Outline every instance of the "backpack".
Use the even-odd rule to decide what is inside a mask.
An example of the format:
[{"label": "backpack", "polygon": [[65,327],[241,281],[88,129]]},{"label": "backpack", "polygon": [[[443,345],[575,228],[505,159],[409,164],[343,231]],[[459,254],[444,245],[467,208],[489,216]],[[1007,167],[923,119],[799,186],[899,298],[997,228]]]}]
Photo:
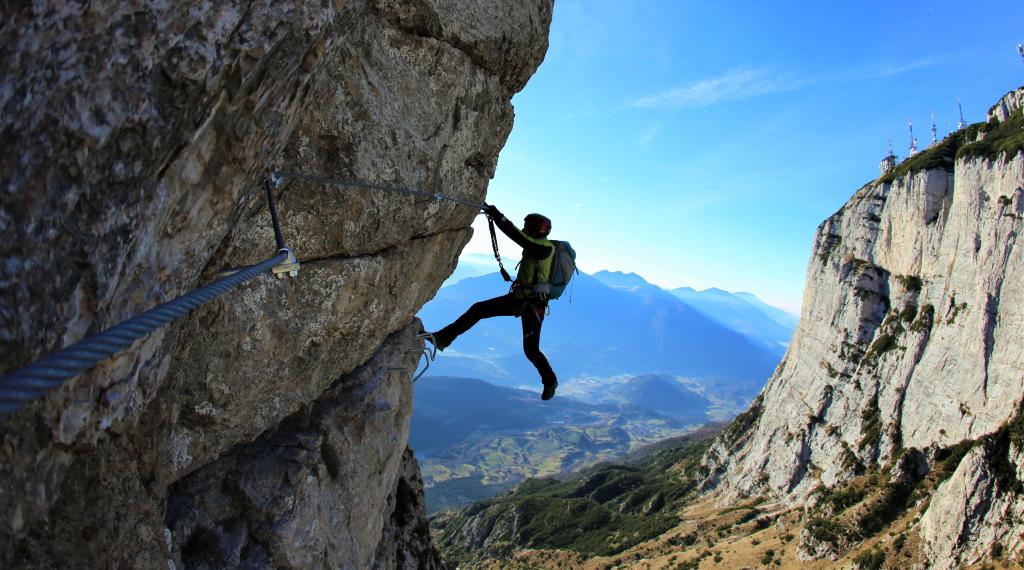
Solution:
[{"label": "backpack", "polygon": [[[576,252],[567,241],[550,240],[555,249],[551,270],[550,282],[542,285],[546,285],[550,287],[549,291],[546,295],[547,299],[552,300],[557,299],[561,296],[574,275],[579,272],[575,265]],[[539,293],[536,285],[533,289]]]},{"label": "backpack", "polygon": [[[550,279],[547,283],[537,283],[531,286],[532,290],[546,300],[553,300],[559,298],[574,275],[579,273],[575,263],[576,252],[567,241],[550,240],[554,248]],[[505,281],[509,282],[514,281],[504,267],[499,251],[493,219],[489,215],[487,218],[494,254],[500,269],[500,273]]]}]

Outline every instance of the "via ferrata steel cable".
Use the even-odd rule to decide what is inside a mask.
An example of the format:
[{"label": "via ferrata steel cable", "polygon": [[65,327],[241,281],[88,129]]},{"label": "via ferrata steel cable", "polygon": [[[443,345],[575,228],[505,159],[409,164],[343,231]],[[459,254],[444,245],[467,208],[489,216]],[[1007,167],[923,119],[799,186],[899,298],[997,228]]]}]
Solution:
[{"label": "via ferrata steel cable", "polygon": [[290,179],[299,180],[338,187],[358,188],[383,191],[404,194],[428,198],[438,201],[444,200],[483,210],[487,205],[460,197],[448,195],[438,192],[430,192],[399,186],[371,183],[358,180],[337,178],[286,171],[274,171],[269,175],[277,180]]},{"label": "via ferrata steel cable", "polygon": [[65,381],[93,368],[101,362],[130,347],[133,343],[166,324],[189,313],[198,307],[216,298],[280,264],[296,260],[284,241],[277,213],[276,201],[269,179],[265,186],[278,251],[276,255],[252,266],[246,267],[207,285],[150,309],[125,321],[48,355],[19,369],[10,372],[0,377],[0,419],[25,407],[29,402],[62,385]]},{"label": "via ferrata steel cable", "polygon": [[101,362],[131,346],[135,341],[144,337],[160,327],[182,316],[287,260],[290,253],[283,251],[273,257],[205,286],[160,305],[119,324],[48,355],[22,368],[0,377],[0,418],[21,409],[30,401],[42,396],[45,392],[58,387],[65,381],[94,367]]}]

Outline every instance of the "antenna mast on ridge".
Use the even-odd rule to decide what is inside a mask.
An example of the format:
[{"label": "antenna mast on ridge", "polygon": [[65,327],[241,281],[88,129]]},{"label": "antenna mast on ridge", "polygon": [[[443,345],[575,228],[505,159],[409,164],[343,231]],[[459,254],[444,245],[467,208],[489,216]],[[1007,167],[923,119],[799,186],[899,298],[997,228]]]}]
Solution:
[{"label": "antenna mast on ridge", "polygon": [[966,125],[966,123],[963,116],[961,102],[959,97],[957,97],[957,101],[959,113],[959,117],[958,130],[963,129]]},{"label": "antenna mast on ridge", "polygon": [[910,139],[909,156],[914,156],[918,151],[917,145],[917,141],[913,134],[912,124],[912,120],[908,120],[909,133]]},{"label": "antenna mast on ridge", "polygon": [[937,137],[937,130],[935,122],[935,116],[933,110],[931,113],[931,130],[932,138],[931,145],[935,145],[938,142]]}]

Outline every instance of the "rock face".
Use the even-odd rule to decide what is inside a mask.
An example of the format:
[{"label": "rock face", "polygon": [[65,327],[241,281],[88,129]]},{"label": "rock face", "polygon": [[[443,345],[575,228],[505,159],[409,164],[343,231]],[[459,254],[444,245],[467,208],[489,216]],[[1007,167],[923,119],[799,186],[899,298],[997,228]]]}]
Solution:
[{"label": "rock face", "polygon": [[1020,536],[1024,536],[1021,451],[1024,434],[1019,434],[1024,394],[1024,355],[1019,348],[1024,336],[1024,250],[1015,247],[1024,217],[1024,158],[1019,143],[1023,89],[1008,94],[993,109],[991,122],[963,130],[857,191],[848,203],[819,227],[809,265],[801,320],[789,350],[751,410],[728,429],[704,459],[710,474],[705,484],[725,500],[748,495],[769,495],[794,505],[804,501],[819,484],[829,487],[869,469],[890,465],[906,450],[935,450],[966,440],[977,443],[950,479],[938,488],[920,526],[936,567],[952,567],[977,560],[999,541],[1007,554],[1022,555]]},{"label": "rock face", "polygon": [[[921,533],[927,542],[928,557],[939,562],[941,566],[953,568],[960,563],[974,563],[992,554],[994,547],[1011,556],[1024,550],[1024,535],[1021,522],[1024,518],[1024,502],[1019,482],[1024,480],[1024,448],[1018,443],[1009,453],[980,446],[975,448],[963,459],[952,477],[938,489],[921,521]],[[999,470],[1008,463],[1015,469],[1016,486],[1012,478]]]},{"label": "rock face", "polygon": [[[217,460],[187,475],[169,487],[165,520],[170,531],[173,558],[189,568],[219,568],[239,565],[285,567],[370,568],[384,523],[396,507],[385,510],[380,506],[395,502],[396,486],[395,477],[382,478],[381,473],[398,474],[400,465],[408,459],[394,452],[407,440],[413,393],[406,371],[416,364],[412,326],[392,336],[367,364],[338,380],[307,409],[300,410],[253,442],[236,446]],[[397,488],[408,488],[408,483],[400,478]],[[345,533],[331,532],[343,528]]]},{"label": "rock face", "polygon": [[390,520],[386,521],[382,538],[379,544],[373,568],[413,570],[424,568],[438,568],[442,566],[439,555],[433,545],[427,519],[424,497],[424,483],[416,460],[411,450],[407,448],[403,458],[397,489],[389,498],[387,511],[391,512]]},{"label": "rock face", "polygon": [[[510,100],[540,64],[547,47],[551,0],[145,3],[124,1],[95,4],[16,3],[3,6],[0,182],[0,253],[0,371],[8,371],[209,281],[223,269],[258,262],[276,251],[261,185],[267,169],[293,170],[419,188],[481,201],[514,118]],[[130,350],[71,381],[0,424],[0,567],[180,567],[370,567],[434,565],[437,557],[422,534],[418,468],[405,451],[411,405],[410,372],[415,366],[414,315],[451,272],[476,212],[462,206],[399,195],[290,182],[278,190],[285,238],[303,263],[298,279],[277,280],[265,275],[135,344]]]}]

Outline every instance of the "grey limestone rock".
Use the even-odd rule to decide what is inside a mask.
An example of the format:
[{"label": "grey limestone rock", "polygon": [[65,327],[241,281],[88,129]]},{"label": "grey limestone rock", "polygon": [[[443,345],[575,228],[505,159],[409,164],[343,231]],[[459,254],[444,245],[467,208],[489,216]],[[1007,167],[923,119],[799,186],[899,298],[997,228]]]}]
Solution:
[{"label": "grey limestone rock", "polygon": [[[383,527],[388,523],[391,535],[417,522],[426,525],[424,513],[415,511],[415,504],[422,504],[422,486],[418,495],[408,482],[416,476],[408,454],[394,453],[408,439],[408,418],[413,401],[407,370],[415,366],[419,352],[412,337],[415,327],[409,327],[389,338],[369,362],[333,383],[314,403],[292,415],[253,442],[239,446],[169,486],[166,519],[171,534],[173,559],[187,568],[257,567],[284,567],[369,568],[374,558]],[[430,554],[429,539],[418,547]]]},{"label": "grey limestone rock", "polygon": [[[4,3],[0,39],[4,75],[0,83],[0,229],[0,372],[17,367],[216,278],[221,271],[265,259],[276,252],[261,182],[269,169],[295,170],[438,191],[481,202],[514,117],[510,101],[544,58],[551,0],[395,2],[381,0],[268,2],[149,2],[121,0],[97,3]],[[303,263],[298,279],[259,278],[136,343],[129,351],[72,380],[0,424],[0,564],[7,568],[56,566],[162,568],[185,560],[184,544],[234,560],[249,549],[253,562],[299,568],[348,540],[353,545],[340,566],[372,563],[399,484],[409,407],[392,399],[343,400],[344,418],[329,421],[316,415],[334,387],[380,353],[388,338],[407,333],[415,314],[451,272],[475,214],[467,207],[404,196],[287,181],[277,190],[285,237]],[[377,477],[373,493],[347,496],[332,485],[330,448],[371,454],[352,464],[354,481]],[[236,495],[193,493],[192,477],[225,480],[245,466],[256,471]],[[217,524],[197,533],[167,527],[167,508],[193,496],[200,511],[174,520]],[[392,396],[412,369],[404,356],[393,356]],[[290,520],[268,518],[279,508],[303,513]],[[317,514],[308,506],[318,498],[335,497]],[[271,487],[271,473],[289,478],[285,489]],[[320,427],[296,431],[297,417]],[[380,430],[358,431],[387,416]],[[216,513],[237,512],[237,519],[219,520]]]},{"label": "grey limestone rock", "polygon": [[391,516],[386,522],[373,565],[375,569],[429,570],[443,567],[440,557],[432,542],[426,514],[426,505],[424,497],[424,485],[417,461],[411,449],[406,448],[402,461],[397,486],[389,497],[388,505]]},{"label": "grey limestone rock", "polygon": [[[1024,352],[1018,349],[1024,337],[1024,250],[1016,246],[1024,217],[1024,154],[1018,151],[993,158],[968,152],[942,166],[907,172],[867,184],[819,227],[808,269],[801,319],[790,347],[756,403],[757,414],[747,414],[718,439],[704,459],[710,475],[704,486],[725,502],[746,495],[766,495],[792,505],[804,502],[818,485],[832,486],[874,467],[890,466],[905,448],[915,453],[893,469],[894,478],[911,480],[929,465],[915,450],[941,448],[993,434],[1015,418],[1024,400]],[[1015,512],[1024,507],[1024,496],[997,488],[999,498],[980,500],[968,487],[984,488],[984,470],[978,471],[976,455],[970,455],[951,481],[942,487],[923,524],[936,565],[956,565],[962,549],[979,552],[1005,533],[1024,535],[1023,519],[997,516],[997,512]],[[996,121],[1020,111],[1021,89],[1002,99]],[[1020,555],[1020,544],[1008,540],[1005,552]],[[1019,454],[1010,458],[1019,471]],[[996,529],[987,534],[979,529],[988,525]]]},{"label": "grey limestone rock", "polygon": [[[1024,478],[1024,455],[1019,447],[999,451],[987,445],[978,445],[963,458],[953,475],[938,488],[921,520],[920,531],[926,542],[928,558],[934,561],[934,568],[951,569],[977,563],[988,557],[995,551],[1012,558],[1024,548],[1024,499],[1020,485]],[[998,463],[1008,464],[1015,468],[1016,481],[1011,477],[1000,477]],[[1009,451],[1006,457],[999,458],[992,455]]]},{"label": "grey limestone rock", "polygon": [[990,109],[987,116],[987,120],[992,121],[1005,121],[1014,112],[1024,107],[1024,89],[1018,89],[1008,93]]}]

